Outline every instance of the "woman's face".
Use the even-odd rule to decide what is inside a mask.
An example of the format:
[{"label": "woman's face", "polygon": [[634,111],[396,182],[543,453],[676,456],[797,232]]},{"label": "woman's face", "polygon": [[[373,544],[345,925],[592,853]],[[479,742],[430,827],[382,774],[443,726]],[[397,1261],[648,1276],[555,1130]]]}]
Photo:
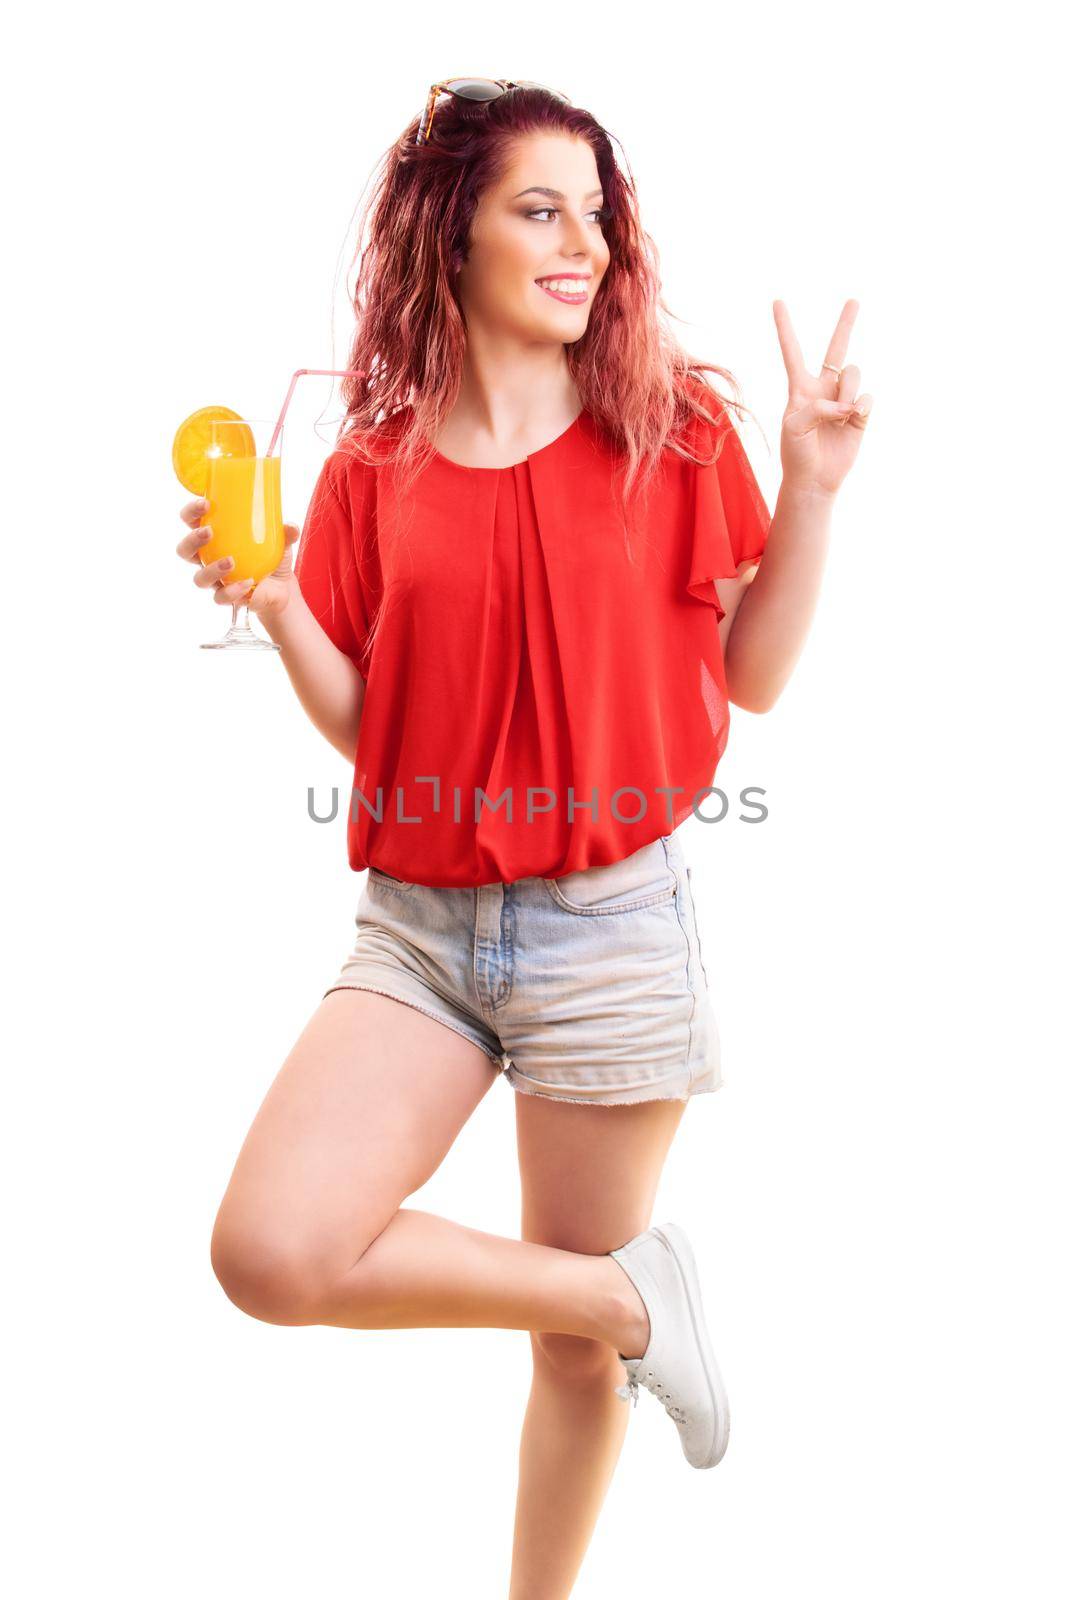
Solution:
[{"label": "woman's face", "polygon": [[[538,134],[518,139],[504,180],[480,196],[471,231],[468,256],[457,277],[457,292],[469,329],[475,321],[491,334],[507,334],[537,342],[572,343],[584,335],[595,296],[611,259],[602,228],[603,197],[593,149],[584,141],[557,134]],[[556,285],[563,292],[577,288],[584,298],[566,300],[546,291],[539,281],[576,279],[584,281]]]}]

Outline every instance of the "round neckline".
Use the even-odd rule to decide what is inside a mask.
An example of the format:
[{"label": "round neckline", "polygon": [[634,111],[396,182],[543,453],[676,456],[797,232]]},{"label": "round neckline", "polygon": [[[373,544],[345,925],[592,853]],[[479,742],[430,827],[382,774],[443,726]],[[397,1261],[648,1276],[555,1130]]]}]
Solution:
[{"label": "round neckline", "polygon": [[501,466],[472,466],[459,463],[444,455],[432,443],[430,447],[435,458],[449,467],[462,472],[498,473],[512,471],[517,467],[526,464],[535,457],[542,456],[557,446],[572,433],[576,430],[586,415],[586,407],[583,408],[565,430],[553,440],[512,464]]}]

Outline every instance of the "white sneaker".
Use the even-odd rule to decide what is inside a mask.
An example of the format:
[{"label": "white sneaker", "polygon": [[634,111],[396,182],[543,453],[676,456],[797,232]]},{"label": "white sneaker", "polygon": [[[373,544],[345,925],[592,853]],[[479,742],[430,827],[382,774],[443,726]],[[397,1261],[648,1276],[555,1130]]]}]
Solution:
[{"label": "white sneaker", "polygon": [[674,1223],[650,1228],[610,1254],[632,1280],[644,1303],[650,1322],[650,1337],[643,1357],[620,1357],[629,1375],[627,1383],[615,1389],[621,1399],[637,1401],[639,1384],[644,1386],[660,1401],[676,1423],[687,1461],[696,1468],[707,1468],[718,1464],[726,1450],[729,1433],[729,1406],[705,1323],[694,1254],[684,1231]]}]

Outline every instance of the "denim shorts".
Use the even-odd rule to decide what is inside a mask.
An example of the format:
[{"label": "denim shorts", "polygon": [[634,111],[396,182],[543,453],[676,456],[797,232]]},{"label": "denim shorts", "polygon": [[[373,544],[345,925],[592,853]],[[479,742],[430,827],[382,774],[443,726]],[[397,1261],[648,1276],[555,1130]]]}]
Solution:
[{"label": "denim shorts", "polygon": [[417,1008],[478,1045],[519,1091],[556,1099],[614,1104],[654,1099],[683,1099],[721,1087],[719,1041],[695,919],[690,874],[676,833],[657,838],[621,860],[554,878],[533,877],[466,888],[422,886],[369,867],[356,913],[356,944],[328,993],[343,988],[372,990]]}]

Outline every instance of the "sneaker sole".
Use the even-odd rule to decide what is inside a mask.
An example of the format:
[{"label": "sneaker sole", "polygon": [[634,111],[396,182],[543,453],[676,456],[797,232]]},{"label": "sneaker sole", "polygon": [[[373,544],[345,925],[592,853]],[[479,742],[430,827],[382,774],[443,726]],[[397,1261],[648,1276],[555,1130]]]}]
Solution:
[{"label": "sneaker sole", "polygon": [[718,1424],[715,1442],[709,1455],[705,1460],[692,1464],[702,1468],[714,1466],[722,1459],[728,1444],[730,1428],[729,1403],[707,1331],[699,1285],[696,1261],[687,1238],[675,1224],[662,1224],[651,1229],[675,1258],[682,1276],[690,1318],[710,1391]]}]

